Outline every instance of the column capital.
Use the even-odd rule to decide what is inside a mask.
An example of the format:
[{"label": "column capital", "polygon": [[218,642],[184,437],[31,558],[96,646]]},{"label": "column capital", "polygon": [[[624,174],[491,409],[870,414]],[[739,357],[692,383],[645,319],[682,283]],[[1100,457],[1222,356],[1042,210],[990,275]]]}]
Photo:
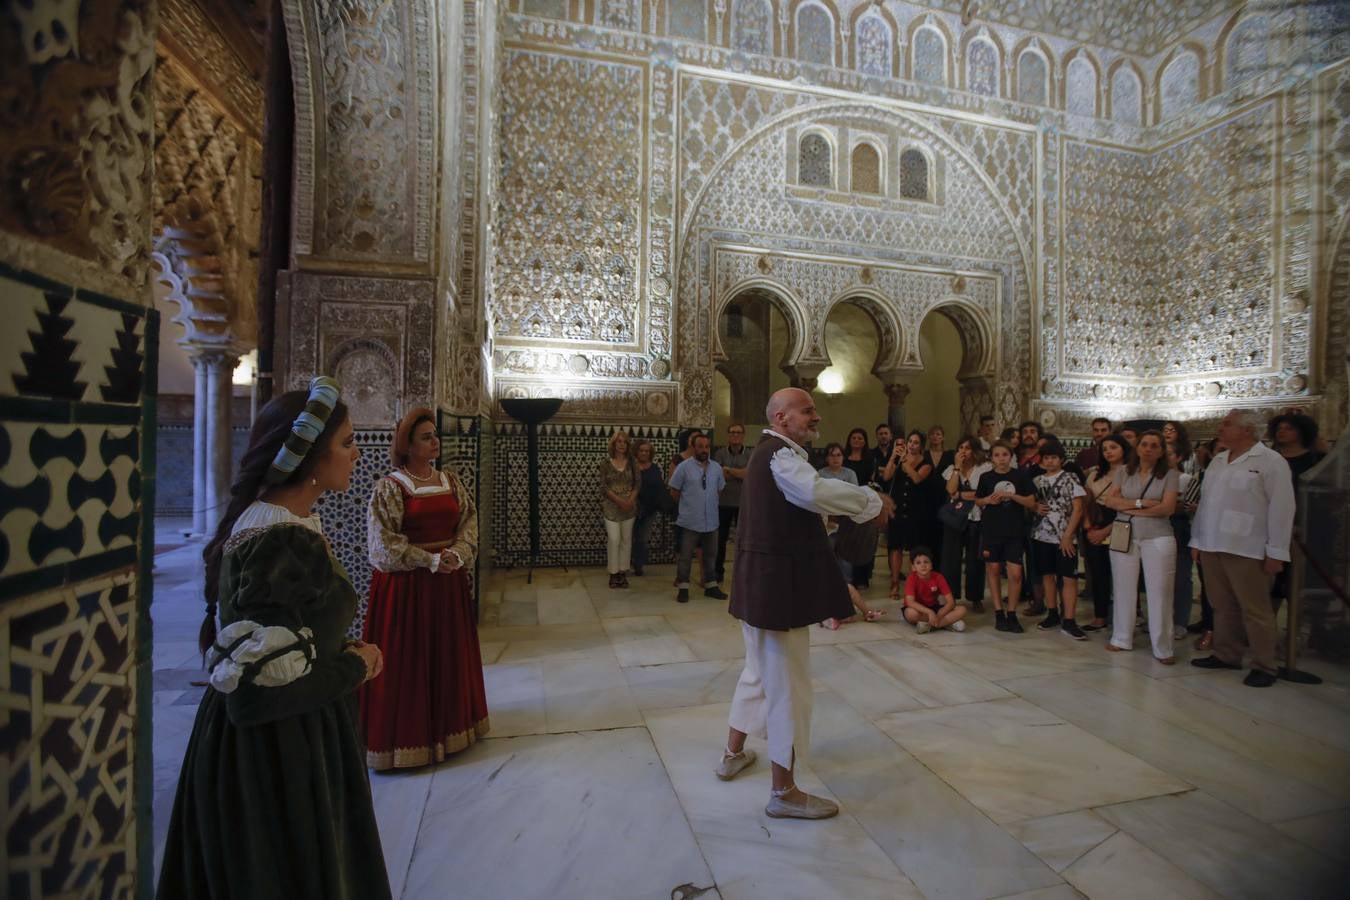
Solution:
[{"label": "column capital", "polygon": [[819,375],[828,367],[828,363],[799,362],[799,363],[782,367],[783,371],[788,375],[791,386],[803,389],[809,392],[815,389]]},{"label": "column capital", "polygon": [[890,405],[902,405],[911,391],[911,386],[903,383],[889,383],[884,385],[884,390]]}]

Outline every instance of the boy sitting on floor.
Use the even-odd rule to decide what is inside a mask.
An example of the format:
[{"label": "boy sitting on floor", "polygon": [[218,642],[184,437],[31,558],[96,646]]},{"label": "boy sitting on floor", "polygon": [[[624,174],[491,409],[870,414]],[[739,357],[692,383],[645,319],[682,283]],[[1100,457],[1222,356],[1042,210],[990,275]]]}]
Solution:
[{"label": "boy sitting on floor", "polygon": [[917,633],[923,634],[935,628],[949,628],[957,633],[966,629],[963,619],[967,608],[956,604],[951,590],[941,573],[934,572],[931,551],[922,547],[916,547],[911,552],[911,572],[906,581],[903,613],[907,622],[915,625]]}]

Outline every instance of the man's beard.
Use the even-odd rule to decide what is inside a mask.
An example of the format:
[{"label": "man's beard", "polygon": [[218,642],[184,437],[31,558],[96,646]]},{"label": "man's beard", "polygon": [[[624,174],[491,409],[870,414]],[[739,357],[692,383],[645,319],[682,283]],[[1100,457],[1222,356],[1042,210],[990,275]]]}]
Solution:
[{"label": "man's beard", "polygon": [[700,462],[706,462],[709,457],[708,451],[700,451],[695,453],[695,459]]},{"label": "man's beard", "polygon": [[814,428],[808,427],[805,432],[805,439],[808,441],[814,441],[819,439],[820,435],[818,428]]}]

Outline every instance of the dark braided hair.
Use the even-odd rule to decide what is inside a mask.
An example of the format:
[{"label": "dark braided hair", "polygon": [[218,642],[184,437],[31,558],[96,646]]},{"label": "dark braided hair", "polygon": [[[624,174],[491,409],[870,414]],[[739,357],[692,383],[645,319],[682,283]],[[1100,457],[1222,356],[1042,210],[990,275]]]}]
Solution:
[{"label": "dark braided hair", "polygon": [[[250,504],[257,500],[268,486],[265,479],[273,460],[289,434],[296,418],[304,409],[309,396],[308,391],[292,391],[273,398],[260,410],[250,432],[248,445],[240,462],[238,472],[231,488],[231,499],[219,523],[215,534],[204,550],[206,614],[199,632],[199,648],[204,655],[215,642],[219,581],[224,546],[238,518]],[[282,484],[297,484],[308,478],[327,448],[337,430],[347,419],[347,406],[339,401],[328,418],[325,428],[299,466]]]}]

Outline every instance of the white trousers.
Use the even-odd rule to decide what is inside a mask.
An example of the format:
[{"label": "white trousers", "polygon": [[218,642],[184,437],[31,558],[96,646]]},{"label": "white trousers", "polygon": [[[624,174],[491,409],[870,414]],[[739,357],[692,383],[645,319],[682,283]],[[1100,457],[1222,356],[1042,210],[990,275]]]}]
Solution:
[{"label": "white trousers", "polygon": [[1165,536],[1132,541],[1129,552],[1110,552],[1113,587],[1113,627],[1110,641],[1114,646],[1126,650],[1132,649],[1136,617],[1136,600],[1139,572],[1142,565],[1148,614],[1148,622],[1154,656],[1161,659],[1173,656],[1173,600],[1177,549],[1175,538],[1170,534]]},{"label": "white trousers", "polygon": [[616,522],[608,519],[604,520],[607,536],[607,547],[608,569],[610,574],[629,571],[630,565],[632,540],[635,518],[631,518]]},{"label": "white trousers", "polygon": [[746,653],[744,667],[733,696],[729,719],[729,727],[744,733],[767,739],[770,760],[785,769],[793,769],[795,747],[796,759],[800,760],[809,746],[812,703],[809,651],[809,629],[804,627],[783,631],[760,629],[741,622]]}]

